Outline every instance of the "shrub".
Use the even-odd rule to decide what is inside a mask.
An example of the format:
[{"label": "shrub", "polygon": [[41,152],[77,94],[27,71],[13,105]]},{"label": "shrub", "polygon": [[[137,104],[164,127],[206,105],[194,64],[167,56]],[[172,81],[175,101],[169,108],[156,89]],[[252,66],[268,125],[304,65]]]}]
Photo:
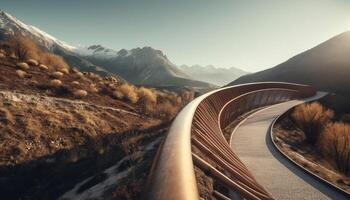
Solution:
[{"label": "shrub", "polygon": [[350,124],[341,123],[340,121],[336,123],[329,123],[325,128],[319,142],[319,147],[322,154],[329,157],[333,159],[339,171],[347,175],[350,175]]},{"label": "shrub", "polygon": [[183,91],[181,94],[181,98],[184,104],[188,103],[194,99],[194,91]]},{"label": "shrub", "polygon": [[42,53],[40,56],[40,62],[50,66],[57,70],[68,69],[69,67],[61,56],[56,55],[49,53]]},{"label": "shrub", "polygon": [[116,89],[118,90],[122,93],[124,98],[126,98],[132,103],[137,103],[138,99],[139,99],[138,95],[135,90],[135,87],[131,85],[127,84],[124,84],[120,86]]},{"label": "shrub", "polygon": [[165,119],[170,119],[174,117],[178,111],[178,107],[175,106],[169,102],[166,102],[158,104],[156,108],[158,110],[156,110],[158,114],[162,117],[167,118]]},{"label": "shrub", "polygon": [[37,66],[39,64],[37,60],[33,59],[28,59],[27,62],[29,65]]},{"label": "shrub", "polygon": [[59,68],[56,70],[65,74],[69,74],[69,69],[67,68]]},{"label": "shrub", "polygon": [[113,96],[119,99],[123,99],[124,98],[124,94],[120,91],[119,90],[115,90],[114,92],[113,90]]},{"label": "shrub", "polygon": [[89,92],[93,93],[97,93],[98,91],[98,90],[95,84],[90,84],[89,87]]},{"label": "shrub", "polygon": [[80,72],[77,72],[76,74],[79,79],[80,79],[84,78],[84,74]]},{"label": "shrub", "polygon": [[150,89],[142,87],[140,87],[137,91],[139,98],[139,104],[141,104],[142,110],[147,113],[149,113],[153,112],[155,105],[156,107],[157,99],[157,93],[154,91]]},{"label": "shrub", "polygon": [[43,70],[48,70],[48,67],[46,65],[42,64],[41,65],[40,63],[39,68]]},{"label": "shrub", "polygon": [[19,78],[24,78],[25,77],[27,73],[24,71],[20,70],[16,70],[16,73]]},{"label": "shrub", "polygon": [[71,83],[73,87],[76,87],[80,85],[81,84],[77,81],[72,81]]},{"label": "shrub", "polygon": [[309,104],[304,104],[299,106],[295,108],[292,114],[292,117],[297,126],[304,132],[306,139],[307,142],[313,145],[317,142],[318,138],[326,124],[331,120],[334,114],[331,110],[324,108],[321,104],[317,103],[313,103]]},{"label": "shrub", "polygon": [[26,37],[20,36],[16,37],[15,37],[7,41],[7,43],[11,48],[12,52],[11,53],[12,56],[19,59],[23,61],[30,59],[28,58],[32,58],[36,59],[39,57],[38,55],[40,51],[36,43],[33,42],[33,41]]},{"label": "shrub", "polygon": [[19,63],[17,63],[17,65],[20,69],[24,70],[28,70],[29,69],[29,65],[27,63],[23,62]]},{"label": "shrub", "polygon": [[52,77],[57,78],[57,79],[62,77],[63,75],[63,73],[61,72],[55,71],[57,72],[53,72],[51,75]]},{"label": "shrub", "polygon": [[86,96],[87,96],[88,92],[87,94],[87,91],[83,90],[77,90],[73,92],[74,97],[78,98],[82,98]]},{"label": "shrub", "polygon": [[62,85],[62,82],[61,81],[57,79],[54,79],[50,81],[50,85],[54,87],[58,87]]}]

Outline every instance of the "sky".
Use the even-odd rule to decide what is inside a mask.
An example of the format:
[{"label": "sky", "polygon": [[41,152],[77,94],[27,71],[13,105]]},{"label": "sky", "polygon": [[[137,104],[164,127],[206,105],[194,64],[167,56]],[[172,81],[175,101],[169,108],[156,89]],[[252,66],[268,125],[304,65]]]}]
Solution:
[{"label": "sky", "polygon": [[303,51],[311,48],[334,36],[350,29],[350,0],[190,0],[45,0],[10,0],[6,1],[2,0],[0,7],[25,23],[33,25],[70,44],[86,46],[94,44],[98,44],[118,50],[147,46],[162,50],[172,62],[178,65],[213,65],[217,67],[235,67],[252,72],[258,71],[272,67]]}]

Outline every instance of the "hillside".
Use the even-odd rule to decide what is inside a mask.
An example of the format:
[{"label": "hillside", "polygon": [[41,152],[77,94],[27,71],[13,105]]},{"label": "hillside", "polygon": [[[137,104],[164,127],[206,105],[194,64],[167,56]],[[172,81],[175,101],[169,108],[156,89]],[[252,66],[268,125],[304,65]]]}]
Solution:
[{"label": "hillside", "polygon": [[196,80],[201,80],[215,85],[222,86],[227,84],[232,81],[232,79],[238,78],[243,75],[248,74],[248,72],[242,70],[234,67],[228,68],[218,68],[211,65],[205,66],[195,65],[191,66],[183,65],[179,67],[179,68],[191,77]]},{"label": "hillside", "polygon": [[147,86],[160,87],[190,87],[200,89],[214,87],[211,84],[204,82],[191,79],[191,78],[175,66],[160,50],[156,50],[150,47],[138,48],[132,49],[128,51],[123,49],[119,51],[108,49],[98,45],[93,45],[86,48],[73,46],[59,40],[47,33],[34,26],[26,24],[4,11],[0,11],[0,40],[7,39],[16,35],[22,35],[30,38],[47,50],[63,57],[68,64],[86,72],[93,72],[103,76],[112,76],[110,75],[120,76],[124,79],[134,84]]},{"label": "hillside", "polygon": [[[138,199],[143,188],[152,159],[161,140],[167,130],[169,121],[173,118],[180,108],[193,98],[193,92],[187,90],[178,94],[164,90],[158,90],[151,88],[137,87],[116,77],[102,77],[93,73],[82,72],[66,64],[61,57],[42,50],[27,38],[20,37],[13,40],[0,43],[0,191],[2,199],[56,199],[60,197],[67,199],[76,199],[80,197],[111,199],[131,198]],[[90,190],[94,190],[93,197]],[[35,56],[37,61],[30,57]]]},{"label": "hillside", "polygon": [[348,31],[336,36],[313,48],[293,57],[285,62],[280,64],[275,67],[259,72],[243,76],[227,85],[231,85],[259,81],[283,81],[297,83],[307,84],[315,86],[318,89],[337,93],[349,97],[350,95],[350,55],[350,31]]}]

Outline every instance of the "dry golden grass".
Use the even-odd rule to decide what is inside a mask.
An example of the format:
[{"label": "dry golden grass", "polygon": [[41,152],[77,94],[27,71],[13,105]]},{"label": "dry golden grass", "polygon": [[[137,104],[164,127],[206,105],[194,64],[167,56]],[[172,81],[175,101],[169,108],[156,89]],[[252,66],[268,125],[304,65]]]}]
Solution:
[{"label": "dry golden grass", "polygon": [[113,91],[113,96],[119,99],[123,99],[124,97],[123,93],[118,90],[114,90],[116,91]]},{"label": "dry golden grass", "polygon": [[20,70],[16,70],[16,73],[19,78],[24,78],[25,77],[27,73],[24,71]]},{"label": "dry golden grass", "polygon": [[139,98],[139,97],[136,91],[134,86],[132,85],[126,84],[124,84],[118,87],[118,91],[122,94],[123,98],[125,98],[132,103],[137,103],[137,102]]},{"label": "dry golden grass", "polygon": [[8,53],[12,56],[11,57],[17,58],[20,60],[25,61],[31,58],[36,59],[40,58],[39,57],[39,55],[38,55],[41,50],[38,47],[33,41],[26,37],[20,36],[19,36],[3,42],[2,41],[2,45],[9,46],[11,50],[12,51]]},{"label": "dry golden grass", "polygon": [[62,57],[60,56],[49,53],[42,53],[39,58],[40,62],[45,64],[57,70],[68,69],[69,67]]},{"label": "dry golden grass", "polygon": [[338,170],[346,175],[350,175],[350,124],[339,122],[333,123],[328,123],[324,130],[322,135],[318,143],[318,147],[323,155],[333,160],[335,163]]},{"label": "dry golden grass", "polygon": [[0,46],[4,46],[8,49],[10,49],[8,53],[11,57],[18,59],[22,61],[27,61],[31,62],[33,59],[34,63],[28,63],[32,65],[37,65],[40,63],[39,62],[56,70],[60,69],[61,70],[69,69],[69,67],[65,61],[62,57],[48,52],[46,52],[30,39],[26,37],[22,36],[18,36],[11,39],[5,41],[1,41]]},{"label": "dry golden grass", "polygon": [[77,98],[82,98],[86,96],[87,96],[88,92],[87,94],[87,91],[83,90],[75,90],[73,93],[74,97]]},{"label": "dry golden grass", "polygon": [[21,62],[16,64],[17,66],[18,67],[23,70],[28,70],[30,68],[28,64],[24,62]]},{"label": "dry golden grass", "polygon": [[62,85],[62,81],[61,81],[57,79],[54,79],[50,81],[50,85],[54,87],[58,87]]},{"label": "dry golden grass", "polygon": [[301,105],[295,108],[292,114],[292,117],[297,126],[304,132],[307,142],[313,145],[316,144],[320,134],[321,134],[323,129],[332,118],[334,114],[335,113],[331,110],[327,109],[320,104],[316,102],[317,103],[305,104]]},{"label": "dry golden grass", "polygon": [[163,117],[167,119],[170,119],[175,116],[178,111],[180,107],[179,106],[175,106],[169,102],[163,102],[165,103],[161,103],[157,105],[156,110],[157,114],[158,114]]}]

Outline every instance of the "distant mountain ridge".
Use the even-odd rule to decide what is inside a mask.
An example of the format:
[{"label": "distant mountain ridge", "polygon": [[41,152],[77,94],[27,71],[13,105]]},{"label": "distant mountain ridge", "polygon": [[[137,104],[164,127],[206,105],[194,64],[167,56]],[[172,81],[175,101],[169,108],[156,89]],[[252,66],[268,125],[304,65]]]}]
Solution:
[{"label": "distant mountain ridge", "polygon": [[250,73],[243,70],[234,67],[228,68],[218,68],[214,66],[210,65],[205,66],[195,65],[191,66],[183,65],[179,67],[179,68],[194,79],[199,80],[205,81],[219,86],[222,86],[232,81],[232,80],[241,76]]},{"label": "distant mountain ridge", "polygon": [[100,45],[92,45],[84,49],[80,48],[76,49],[75,52],[96,65],[102,66],[111,73],[119,74],[127,80],[135,84],[142,85],[147,85],[168,86],[179,85],[197,87],[212,87],[213,85],[200,81],[193,80],[185,73],[169,60],[165,54],[162,51],[154,49],[151,47],[136,48],[129,50],[121,49],[123,50],[118,51],[106,48]]},{"label": "distant mountain ridge", "polygon": [[350,31],[347,31],[332,38],[311,49],[299,54],[280,64],[272,68],[252,74],[246,75],[230,83],[229,85],[260,81],[283,81],[297,83],[307,84],[315,86],[318,89],[338,93],[345,96],[350,97]]},{"label": "distant mountain ridge", "polygon": [[64,57],[70,66],[78,68],[83,71],[94,72],[104,76],[111,75],[117,75],[134,84],[145,85],[157,87],[182,87],[205,88],[213,87],[213,85],[202,81],[193,80],[187,75],[179,69],[159,50],[154,49],[150,47],[138,48],[127,50],[123,49],[119,51],[112,50],[99,45],[93,45],[86,48],[71,46],[64,42],[59,40],[34,26],[25,24],[11,15],[3,11],[0,11],[0,39],[5,39],[17,35],[29,37],[48,50]]}]

